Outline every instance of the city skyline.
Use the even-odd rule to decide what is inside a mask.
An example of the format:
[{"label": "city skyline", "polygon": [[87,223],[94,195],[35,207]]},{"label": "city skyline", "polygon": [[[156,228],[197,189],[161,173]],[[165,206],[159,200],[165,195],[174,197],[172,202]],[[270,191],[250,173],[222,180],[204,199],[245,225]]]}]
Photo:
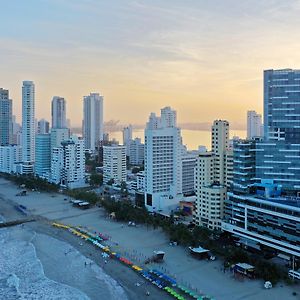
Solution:
[{"label": "city skyline", "polygon": [[[267,3],[259,1],[244,1],[240,3],[214,1],[210,3],[190,1],[186,4],[176,1],[160,3],[156,1],[150,4],[143,1],[104,3],[92,1],[30,1],[25,4],[12,1],[4,4],[2,8],[14,12],[14,18],[10,14],[4,15],[0,22],[8,29],[0,35],[2,42],[0,48],[1,66],[7,71],[0,76],[3,87],[9,90],[14,103],[14,112],[20,122],[21,106],[21,96],[20,85],[23,80],[33,80],[36,85],[36,101],[37,119],[44,118],[50,120],[51,98],[56,95],[64,97],[69,105],[68,118],[72,119],[74,126],[81,126],[82,110],[78,110],[82,97],[91,92],[98,92],[104,95],[107,101],[105,111],[105,120],[119,120],[123,123],[145,124],[149,111],[158,111],[161,105],[170,105],[180,112],[179,123],[190,122],[210,122],[217,118],[227,119],[231,124],[245,124],[244,116],[239,113],[251,109],[262,112],[262,73],[264,69],[290,67],[294,66],[298,58],[299,43],[296,38],[298,25],[299,1],[282,2],[273,0]],[[139,114],[135,114],[135,108],[139,109]],[[281,19],[288,20],[283,24]],[[284,39],[284,43],[278,42]]]}]

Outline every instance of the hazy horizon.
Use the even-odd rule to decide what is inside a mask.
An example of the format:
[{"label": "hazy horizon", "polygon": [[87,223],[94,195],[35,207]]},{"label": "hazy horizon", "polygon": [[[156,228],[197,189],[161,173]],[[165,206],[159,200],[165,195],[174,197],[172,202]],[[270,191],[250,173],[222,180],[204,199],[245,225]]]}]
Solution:
[{"label": "hazy horizon", "polygon": [[300,1],[288,1],[270,0],[266,1],[250,0],[241,1],[229,0],[225,2],[220,0],[206,1],[143,1],[49,0],[38,1],[34,0],[23,1],[10,0],[2,4],[0,58],[2,71],[0,75],[0,87],[9,89],[17,119],[21,120],[21,90],[22,80],[34,80],[36,87],[36,117],[50,119],[51,98],[56,95],[64,97],[67,102],[67,117],[71,119],[72,126],[80,126],[82,118],[82,97],[92,92],[98,92],[104,96],[104,120],[119,120],[123,124],[146,124],[150,112],[159,112],[160,107],[171,106],[178,110],[178,123],[211,123],[215,119],[226,119],[232,124],[246,125],[246,110],[255,110],[261,113],[263,102],[263,70],[273,68],[297,68],[297,61],[300,61],[299,41],[298,37]]}]

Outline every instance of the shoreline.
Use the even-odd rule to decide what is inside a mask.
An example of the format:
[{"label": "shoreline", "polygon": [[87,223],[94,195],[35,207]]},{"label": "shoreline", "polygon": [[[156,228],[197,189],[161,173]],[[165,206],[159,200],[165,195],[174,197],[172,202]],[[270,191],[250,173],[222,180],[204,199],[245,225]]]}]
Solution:
[{"label": "shoreline", "polygon": [[[291,300],[296,299],[300,294],[300,285],[287,286],[281,283],[269,290],[263,289],[263,280],[248,280],[238,281],[233,278],[232,274],[221,272],[221,261],[210,262],[196,260],[188,254],[186,249],[180,246],[171,247],[165,234],[159,229],[154,230],[148,229],[144,226],[130,227],[123,223],[110,220],[103,208],[93,208],[86,210],[82,210],[73,207],[68,201],[64,201],[64,195],[47,193],[31,192],[26,197],[14,197],[19,189],[12,183],[0,178],[0,196],[5,199],[0,201],[0,208],[4,216],[6,211],[11,215],[11,219],[18,219],[22,215],[15,210],[14,203],[25,205],[30,214],[38,216],[42,221],[28,223],[24,225],[30,227],[55,238],[67,242],[87,257],[92,253],[92,259],[123,287],[129,299],[143,299],[145,295],[144,285],[137,287],[134,283],[144,281],[138,274],[125,266],[113,260],[104,265],[101,253],[92,246],[85,242],[83,247],[78,243],[82,240],[67,231],[62,230],[56,235],[57,230],[44,220],[76,226],[80,225],[88,228],[92,231],[97,231],[111,236],[111,240],[107,244],[127,258],[133,258],[142,268],[145,258],[150,256],[154,250],[162,250],[166,252],[165,262],[161,265],[155,264],[148,267],[158,268],[175,279],[181,284],[189,288],[211,296],[218,300],[259,300],[270,299],[275,300],[280,299]],[[151,284],[146,287],[150,292],[149,299],[171,299],[169,295]],[[5,202],[9,207],[5,208]],[[221,287],[218,282],[222,282]],[[292,295],[296,292],[297,296]]]},{"label": "shoreline", "polygon": [[[150,295],[146,298],[150,300],[159,299],[173,299],[148,282],[146,282],[137,274],[127,267],[112,259],[106,264],[105,263],[100,251],[96,249],[93,245],[81,240],[67,231],[53,227],[50,220],[45,219],[44,221],[39,220],[21,225],[25,228],[29,230],[55,239],[66,243],[73,247],[85,257],[101,268],[107,275],[114,279],[117,283],[124,291],[128,299],[129,300],[137,300],[145,298],[146,291],[150,291]],[[14,206],[17,204],[0,196],[0,210],[1,214],[5,219],[7,221],[24,218],[24,215],[16,210]],[[134,283],[143,281],[144,283],[137,287]],[[48,276],[46,269],[44,274],[50,279],[55,281],[55,279]],[[37,258],[41,260],[37,250]],[[94,281],[98,281],[96,277]]]}]

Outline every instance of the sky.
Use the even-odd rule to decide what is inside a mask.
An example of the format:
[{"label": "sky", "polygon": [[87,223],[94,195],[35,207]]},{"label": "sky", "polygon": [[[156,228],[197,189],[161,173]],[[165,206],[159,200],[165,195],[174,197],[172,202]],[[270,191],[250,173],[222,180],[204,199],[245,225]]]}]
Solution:
[{"label": "sky", "polygon": [[64,96],[67,102],[67,114],[73,126],[80,126],[82,118],[82,97],[92,92],[98,92],[104,96],[104,121],[118,120],[123,124],[145,124],[151,112],[158,112],[163,106],[171,106],[178,111],[178,121],[182,123],[211,122],[215,119],[226,119],[235,126],[242,127],[246,124],[246,110],[256,110],[262,113],[263,91],[263,69],[300,68],[300,0],[262,0],[127,0],[1,0],[0,37],[0,87],[9,89],[17,119],[21,121],[21,86],[23,80],[34,80],[36,87],[36,117],[50,119],[52,96]]}]

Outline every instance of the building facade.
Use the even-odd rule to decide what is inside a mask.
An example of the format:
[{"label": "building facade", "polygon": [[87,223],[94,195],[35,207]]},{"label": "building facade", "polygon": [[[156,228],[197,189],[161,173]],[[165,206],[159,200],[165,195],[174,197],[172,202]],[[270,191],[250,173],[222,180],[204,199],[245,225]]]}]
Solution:
[{"label": "building facade", "polygon": [[23,158],[23,162],[26,166],[25,170],[29,172],[33,172],[34,168],[33,168],[35,160],[35,84],[31,81],[23,81],[22,92],[22,144]]},{"label": "building facade", "polygon": [[9,97],[9,91],[2,88],[0,88],[0,146],[4,146],[8,145],[12,143],[12,101]]},{"label": "building facade", "polygon": [[36,156],[35,167],[35,174],[41,178],[50,179],[51,161],[51,137],[49,133],[47,134],[37,134],[36,137],[36,147],[35,152]]},{"label": "building facade", "polygon": [[176,112],[169,107],[161,108],[161,116],[159,117],[152,113],[151,114],[145,130],[145,205],[148,210],[153,211],[169,211],[175,208],[179,205],[179,201],[182,196],[182,162],[181,158],[182,142],[180,128],[177,127],[177,119]]},{"label": "building facade", "polygon": [[9,145],[5,146],[0,146],[0,172],[7,173],[13,173],[17,171],[17,167],[16,165],[21,163],[22,159],[22,149],[20,145]]},{"label": "building facade", "polygon": [[234,144],[234,166],[233,189],[229,194],[225,204],[225,217],[222,225],[222,229],[259,246],[261,250],[270,249],[275,253],[283,253],[293,256],[300,257],[300,176],[300,106],[300,70],[282,69],[284,70],[268,70],[264,72],[264,136],[262,140],[240,141]]},{"label": "building facade", "polygon": [[201,152],[198,154],[195,171],[195,186],[196,198],[194,216],[194,221],[196,225],[203,226],[215,230],[220,230],[224,213],[224,204],[228,190],[232,184],[232,179],[233,153],[229,143],[229,123],[224,120],[215,120],[212,126],[212,152]]},{"label": "building facade", "polygon": [[83,120],[83,135],[85,143],[85,148],[94,152],[99,142],[103,140],[103,96],[101,96],[97,93],[92,93],[88,96],[85,96],[83,100],[84,119]]},{"label": "building facade", "polygon": [[110,183],[108,182],[112,180],[116,183],[119,184],[122,182],[126,182],[126,146],[118,145],[109,145],[107,146],[103,146],[103,180],[104,184]]},{"label": "building facade", "polygon": [[76,137],[78,136],[72,135],[69,140],[65,140],[61,142],[61,146],[54,148],[52,152],[51,165],[51,181],[56,184],[59,184],[63,187],[72,189],[86,186],[85,179],[85,164],[84,143],[83,139]]},{"label": "building facade", "polygon": [[126,145],[126,149],[130,148],[129,149],[129,163],[132,165],[143,165],[144,161],[144,155],[145,147],[140,138],[135,138],[134,140],[130,140],[129,142],[130,143]]},{"label": "building facade", "polygon": [[192,153],[187,151],[183,151],[181,159],[182,161],[182,192],[183,196],[190,196],[195,194],[195,183],[194,179],[195,175],[195,169],[196,165],[197,155],[196,153]]},{"label": "building facade", "polygon": [[37,130],[37,134],[48,134],[50,129],[49,122],[47,120],[43,119],[42,119],[38,121],[37,126],[38,126]]},{"label": "building facade", "polygon": [[248,111],[247,114],[247,139],[251,139],[257,137],[261,137],[263,133],[262,134],[263,129],[262,124],[262,118],[261,114],[257,114],[256,111]]},{"label": "building facade", "polygon": [[66,102],[64,98],[63,97],[55,96],[54,96],[52,100],[51,107],[52,127],[53,128],[67,128],[66,113]]}]

